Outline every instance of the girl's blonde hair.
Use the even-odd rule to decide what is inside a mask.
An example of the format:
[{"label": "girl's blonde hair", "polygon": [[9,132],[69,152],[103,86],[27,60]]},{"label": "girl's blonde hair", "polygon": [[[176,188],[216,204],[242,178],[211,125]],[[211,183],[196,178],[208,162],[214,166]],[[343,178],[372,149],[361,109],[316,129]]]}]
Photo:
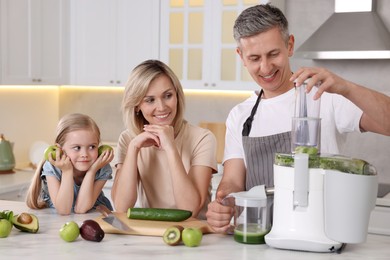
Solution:
[{"label": "girl's blonde hair", "polygon": [[[74,114],[69,114],[62,117],[57,125],[55,143],[61,147],[65,144],[67,134],[74,131],[79,130],[91,130],[96,136],[98,143],[100,143],[100,131],[97,125],[93,119],[86,115],[77,113],[72,113]],[[43,201],[41,190],[42,188],[41,173],[43,165],[45,162],[44,158],[37,166],[37,168],[33,177],[32,182],[27,193],[26,202],[27,206],[33,209],[39,209],[46,208],[47,206],[45,201]]]},{"label": "girl's blonde hair", "polygon": [[167,76],[171,81],[175,89],[177,97],[177,112],[173,124],[175,135],[179,132],[184,122],[184,105],[185,107],[184,93],[180,81],[171,69],[164,63],[158,60],[146,60],[134,68],[125,86],[125,90],[122,102],[122,111],[124,123],[131,132],[135,135],[137,135],[143,131],[144,125],[148,123],[142,114],[137,109],[142,100],[145,96],[152,81],[157,78],[163,75]]}]

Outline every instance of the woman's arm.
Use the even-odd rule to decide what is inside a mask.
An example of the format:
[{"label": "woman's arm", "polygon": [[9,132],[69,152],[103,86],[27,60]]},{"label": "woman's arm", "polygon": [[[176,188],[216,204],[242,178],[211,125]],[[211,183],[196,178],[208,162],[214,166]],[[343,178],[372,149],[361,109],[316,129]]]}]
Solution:
[{"label": "woman's arm", "polygon": [[114,204],[114,206],[117,212],[126,212],[128,208],[132,207],[135,205],[137,198],[138,173],[137,166],[137,161],[138,149],[130,145],[127,151],[126,157],[123,164],[118,164],[111,192],[111,196]]},{"label": "woman's arm", "polygon": [[198,214],[203,207],[207,198],[209,185],[211,180],[212,170],[210,167],[202,166],[192,166],[187,175],[187,173],[184,167],[182,159],[179,155],[175,146],[173,151],[167,151],[168,165],[170,170],[173,187],[173,192],[177,208],[184,209],[192,211],[192,216],[196,218]]},{"label": "woman's arm", "polygon": [[159,148],[165,151],[167,155],[167,166],[171,175],[171,180],[174,197],[177,208],[184,209],[192,211],[194,217],[197,217],[198,213],[203,207],[206,200],[211,179],[211,175],[213,170],[209,167],[203,166],[192,166],[187,174],[187,172],[183,163],[183,159],[180,155],[174,142],[174,132],[172,126],[146,125],[144,130],[151,133],[159,137]]}]

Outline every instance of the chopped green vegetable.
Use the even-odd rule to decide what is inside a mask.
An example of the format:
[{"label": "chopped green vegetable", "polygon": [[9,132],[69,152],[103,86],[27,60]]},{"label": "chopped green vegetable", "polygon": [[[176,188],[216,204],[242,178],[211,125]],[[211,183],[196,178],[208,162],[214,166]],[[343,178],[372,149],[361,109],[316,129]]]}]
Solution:
[{"label": "chopped green vegetable", "polygon": [[[374,167],[366,161],[359,159],[351,158],[340,155],[313,155],[315,156],[309,155],[309,168],[318,168],[332,170],[337,170],[346,173],[358,174],[363,175],[376,175],[376,171]],[[285,154],[277,153],[275,156],[275,164],[281,166],[294,167],[294,158],[293,154]]]},{"label": "chopped green vegetable", "polygon": [[297,146],[295,149],[295,153],[306,153],[310,155],[314,155],[318,154],[318,148],[313,146]]}]

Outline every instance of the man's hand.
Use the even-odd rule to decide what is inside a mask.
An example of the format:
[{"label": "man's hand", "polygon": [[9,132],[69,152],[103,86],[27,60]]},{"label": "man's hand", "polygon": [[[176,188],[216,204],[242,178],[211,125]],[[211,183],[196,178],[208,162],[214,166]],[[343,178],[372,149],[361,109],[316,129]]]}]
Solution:
[{"label": "man's hand", "polygon": [[234,204],[230,199],[224,200],[225,195],[223,191],[218,191],[216,196],[216,200],[212,201],[208,206],[208,210],[206,214],[208,224],[212,227],[215,232],[220,233],[224,233],[228,232],[231,227],[230,222],[232,217],[234,213]]}]

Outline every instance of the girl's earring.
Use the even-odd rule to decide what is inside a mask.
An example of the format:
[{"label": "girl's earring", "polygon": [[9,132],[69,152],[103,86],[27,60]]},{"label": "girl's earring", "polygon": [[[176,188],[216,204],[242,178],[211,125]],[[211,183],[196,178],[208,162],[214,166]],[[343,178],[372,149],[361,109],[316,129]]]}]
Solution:
[{"label": "girl's earring", "polygon": [[140,112],[138,111],[136,111],[136,116],[139,116]]}]

